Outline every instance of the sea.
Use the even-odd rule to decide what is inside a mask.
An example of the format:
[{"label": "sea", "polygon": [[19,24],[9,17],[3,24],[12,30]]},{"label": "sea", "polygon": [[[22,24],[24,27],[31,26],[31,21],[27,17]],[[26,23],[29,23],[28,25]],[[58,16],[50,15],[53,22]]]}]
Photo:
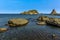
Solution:
[{"label": "sea", "polygon": [[[47,16],[53,18],[60,18],[60,16],[56,15],[51,15],[45,14],[41,15],[43,14],[32,15],[28,15],[16,14],[0,14],[0,28],[8,28],[8,30],[4,32],[1,32],[0,35],[0,40],[60,40],[60,28],[54,26],[46,25],[37,25],[36,23],[36,19],[40,16]],[[29,20],[29,23],[27,25],[18,27],[11,27],[4,25],[7,24],[10,19],[14,19],[12,18],[24,18]],[[56,38],[51,35],[55,34]]]}]

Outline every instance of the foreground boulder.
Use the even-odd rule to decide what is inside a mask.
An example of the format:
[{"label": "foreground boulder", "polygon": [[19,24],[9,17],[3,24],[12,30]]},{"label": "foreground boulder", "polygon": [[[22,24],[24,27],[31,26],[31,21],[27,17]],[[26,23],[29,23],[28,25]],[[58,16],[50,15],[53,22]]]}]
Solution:
[{"label": "foreground boulder", "polygon": [[55,26],[60,27],[60,19],[58,18],[51,18],[53,19],[49,18],[51,19],[45,22],[49,25],[51,25]]},{"label": "foreground boulder", "polygon": [[40,25],[45,25],[47,20],[48,20],[50,19],[46,16],[39,16],[37,20],[37,24]]},{"label": "foreground boulder", "polygon": [[28,20],[26,19],[21,18],[18,18],[14,19],[10,19],[8,22],[9,26],[13,27],[18,26],[22,26],[27,24],[28,22]]},{"label": "foreground boulder", "polygon": [[7,28],[0,28],[0,32],[4,32],[8,30]]}]

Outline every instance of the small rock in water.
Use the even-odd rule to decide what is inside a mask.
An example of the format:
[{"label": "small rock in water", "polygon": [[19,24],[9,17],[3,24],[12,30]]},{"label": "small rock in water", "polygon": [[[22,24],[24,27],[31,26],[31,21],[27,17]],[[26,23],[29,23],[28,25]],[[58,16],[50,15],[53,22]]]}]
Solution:
[{"label": "small rock in water", "polygon": [[0,28],[0,32],[4,32],[8,30],[7,28]]},{"label": "small rock in water", "polygon": [[47,24],[43,21],[39,22],[36,23],[39,25],[43,25]]},{"label": "small rock in water", "polygon": [[52,37],[55,38],[56,38],[56,34],[53,34]]},{"label": "small rock in water", "polygon": [[53,34],[53,38],[54,37],[57,35]]}]

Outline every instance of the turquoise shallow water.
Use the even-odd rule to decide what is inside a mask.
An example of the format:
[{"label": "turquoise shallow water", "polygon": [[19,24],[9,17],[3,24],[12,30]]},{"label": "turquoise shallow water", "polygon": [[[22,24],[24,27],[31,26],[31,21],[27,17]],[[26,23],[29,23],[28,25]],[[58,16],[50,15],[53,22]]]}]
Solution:
[{"label": "turquoise shallow water", "polygon": [[[0,40],[53,40],[52,36],[50,35],[55,34],[56,34],[58,38],[55,40],[60,40],[59,37],[60,39],[60,28],[47,25],[42,25],[44,26],[38,25],[36,24],[35,19],[36,19],[40,16],[42,15],[27,15],[13,14],[0,14],[0,28],[3,28],[1,27],[5,28],[4,27],[10,29],[8,31],[1,33],[0,34]],[[29,19],[29,23],[25,26],[18,27],[12,28],[8,27],[10,26],[5,26],[3,25],[7,23],[9,19],[13,19],[11,18],[24,18]],[[60,16],[55,15],[57,16],[49,15],[44,15],[46,16],[56,18],[60,18]]]}]

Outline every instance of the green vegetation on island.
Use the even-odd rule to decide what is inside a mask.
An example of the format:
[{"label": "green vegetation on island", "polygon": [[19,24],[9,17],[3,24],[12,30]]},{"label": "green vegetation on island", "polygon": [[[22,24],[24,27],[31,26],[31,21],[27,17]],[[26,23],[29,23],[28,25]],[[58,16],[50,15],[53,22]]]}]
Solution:
[{"label": "green vegetation on island", "polygon": [[25,11],[20,14],[30,14],[30,15],[34,14],[38,14],[38,11],[36,10],[28,10],[30,11]]}]

